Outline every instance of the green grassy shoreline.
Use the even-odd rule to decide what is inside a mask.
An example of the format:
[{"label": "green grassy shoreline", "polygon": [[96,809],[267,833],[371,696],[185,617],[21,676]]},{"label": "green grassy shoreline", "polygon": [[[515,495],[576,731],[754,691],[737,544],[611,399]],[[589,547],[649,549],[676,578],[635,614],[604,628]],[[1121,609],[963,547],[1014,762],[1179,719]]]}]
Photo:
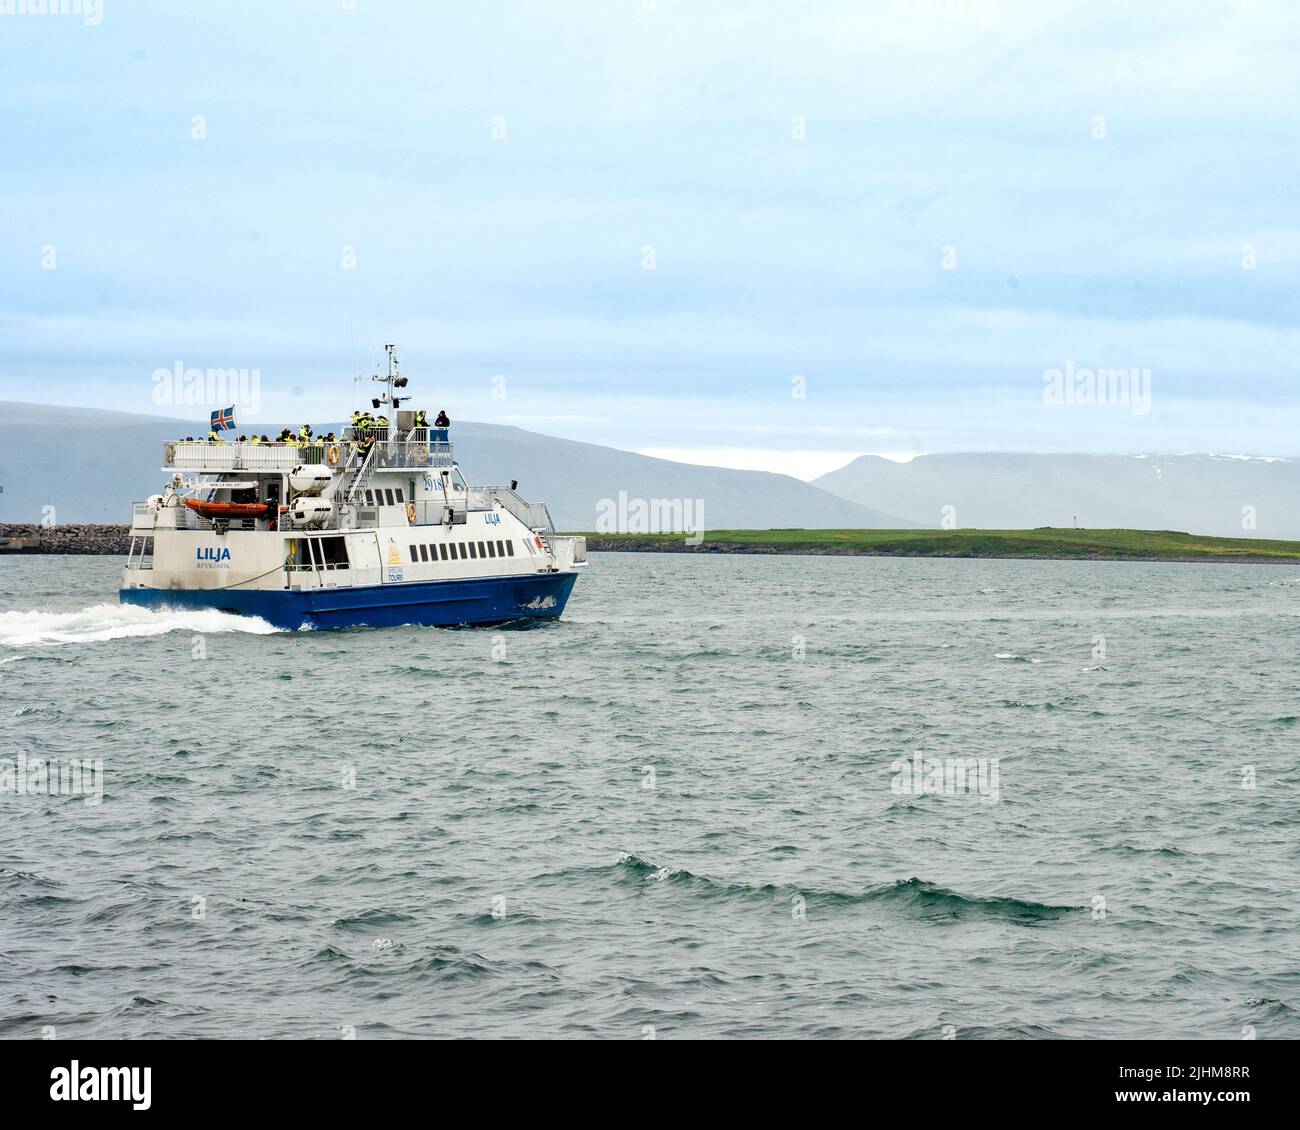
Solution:
[{"label": "green grassy shoreline", "polygon": [[699,545],[690,545],[681,534],[586,534],[590,551],[840,555],[869,556],[1075,560],[1300,562],[1300,542],[1247,538],[1224,538],[1178,532],[1119,529],[1065,529],[1048,527],[1029,530],[891,530],[869,529],[814,530],[785,529],[707,531]]}]

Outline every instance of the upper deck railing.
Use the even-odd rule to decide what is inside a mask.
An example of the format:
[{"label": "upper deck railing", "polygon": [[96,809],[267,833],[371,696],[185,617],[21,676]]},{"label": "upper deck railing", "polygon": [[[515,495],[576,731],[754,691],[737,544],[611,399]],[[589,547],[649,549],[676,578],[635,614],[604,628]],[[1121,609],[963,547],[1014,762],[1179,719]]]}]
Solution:
[{"label": "upper deck railing", "polygon": [[343,469],[348,467],[357,455],[375,447],[375,469],[442,468],[453,464],[453,445],[449,442],[428,439],[430,428],[390,436],[390,429],[372,429],[354,436],[351,429],[345,429],[345,438],[333,443],[318,441],[305,444],[257,443],[166,442],[163,455],[165,469],[214,473],[240,471],[286,472],[302,464],[323,464]]},{"label": "upper deck railing", "polygon": [[554,526],[545,503],[529,503],[522,498],[510,487],[488,487],[483,491],[491,500],[496,502],[531,529],[549,533],[554,533]]}]

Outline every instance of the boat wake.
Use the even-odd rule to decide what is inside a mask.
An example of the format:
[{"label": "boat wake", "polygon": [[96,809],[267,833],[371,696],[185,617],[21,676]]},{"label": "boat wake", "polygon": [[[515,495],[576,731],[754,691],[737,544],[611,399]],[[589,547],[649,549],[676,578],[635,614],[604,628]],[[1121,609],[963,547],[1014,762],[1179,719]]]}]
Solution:
[{"label": "boat wake", "polygon": [[206,634],[238,632],[262,635],[275,633],[280,630],[261,619],[214,610],[152,610],[133,606],[103,603],[73,612],[60,613],[37,610],[0,612],[0,648],[11,648],[99,642],[123,638],[157,636],[176,631]]}]

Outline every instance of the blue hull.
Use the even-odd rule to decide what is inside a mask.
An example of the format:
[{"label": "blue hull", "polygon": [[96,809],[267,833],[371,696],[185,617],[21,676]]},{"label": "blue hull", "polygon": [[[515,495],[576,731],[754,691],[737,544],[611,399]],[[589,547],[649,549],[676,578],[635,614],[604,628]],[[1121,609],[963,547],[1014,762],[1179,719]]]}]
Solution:
[{"label": "blue hull", "polygon": [[259,617],[282,629],[367,627],[484,625],[518,620],[558,618],[562,613],[577,577],[576,572],[492,578],[387,584],[303,591],[226,589],[222,590],[121,589],[120,603],[155,608],[212,609]]}]

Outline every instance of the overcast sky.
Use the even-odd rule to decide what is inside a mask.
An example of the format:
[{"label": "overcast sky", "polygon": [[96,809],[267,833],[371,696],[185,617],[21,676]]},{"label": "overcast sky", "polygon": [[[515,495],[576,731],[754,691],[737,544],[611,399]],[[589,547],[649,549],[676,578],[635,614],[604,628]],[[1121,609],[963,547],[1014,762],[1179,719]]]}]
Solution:
[{"label": "overcast sky", "polygon": [[[207,412],[155,403],[154,370],[181,366],[259,369],[264,427],[341,418],[354,402],[354,374],[371,371],[394,340],[419,403],[471,418],[702,462],[771,467],[808,477],[864,452],[900,454],[961,450],[1184,451],[1300,455],[1296,316],[1300,306],[1300,4],[1290,1],[859,0],[841,3],[638,0],[450,4],[367,0],[189,3],[108,0],[85,16],[22,14],[23,0],[1,0],[0,50],[6,107],[0,118],[0,397],[202,417]],[[1150,369],[1151,406],[1045,404],[1044,371],[1065,366]]]}]

